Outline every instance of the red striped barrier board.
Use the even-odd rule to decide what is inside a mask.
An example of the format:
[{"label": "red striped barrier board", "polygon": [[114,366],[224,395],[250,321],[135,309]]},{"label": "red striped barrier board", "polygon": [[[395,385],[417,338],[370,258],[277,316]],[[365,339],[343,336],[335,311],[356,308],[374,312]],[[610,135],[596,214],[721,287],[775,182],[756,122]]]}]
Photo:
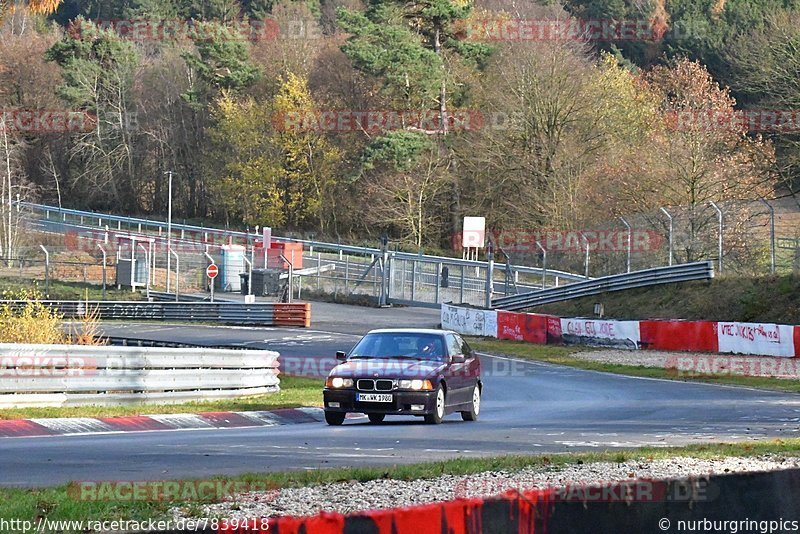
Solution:
[{"label": "red striped barrier board", "polygon": [[583,318],[562,318],[541,314],[482,310],[442,304],[442,327],[468,335],[477,335],[542,344],[568,343],[636,349],[744,354],[762,356],[789,357],[800,357],[800,326],[757,323],[670,320],[624,321]]},{"label": "red striped barrier board", "polygon": [[441,313],[441,323],[443,329],[452,330],[467,335],[497,337],[497,311],[462,307],[442,304]]},{"label": "red striped barrier board", "polygon": [[792,357],[796,356],[795,349],[794,336],[795,326],[760,323],[717,322],[717,335],[719,351],[724,353],[753,354],[783,357]]},{"label": "red striped barrier board", "polygon": [[507,339],[539,344],[547,344],[547,317],[543,315],[533,314],[518,313],[503,311],[497,311],[497,337],[500,339]]},{"label": "red striped barrier board", "polygon": [[680,351],[719,352],[717,338],[717,323],[709,321],[640,321],[640,347],[644,349]]},{"label": "red striped barrier board", "polygon": [[561,319],[562,338],[568,343],[629,348],[639,348],[640,338],[639,321],[620,321],[596,319]]}]

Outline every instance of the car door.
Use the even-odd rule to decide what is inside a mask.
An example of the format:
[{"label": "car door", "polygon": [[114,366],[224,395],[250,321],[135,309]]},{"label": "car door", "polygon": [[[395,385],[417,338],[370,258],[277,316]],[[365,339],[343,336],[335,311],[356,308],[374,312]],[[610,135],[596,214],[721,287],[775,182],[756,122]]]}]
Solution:
[{"label": "car door", "polygon": [[460,337],[452,333],[447,333],[446,338],[448,353],[449,363],[447,367],[446,378],[448,387],[447,404],[452,405],[462,404],[468,401],[468,394],[469,380],[467,376],[467,371],[466,360],[460,362],[453,360],[456,356],[467,356],[463,354],[463,341]]},{"label": "car door", "polygon": [[471,396],[473,388],[480,380],[481,374],[481,363],[478,355],[467,343],[464,339],[457,335],[456,337],[460,340],[462,352],[465,356],[465,371],[464,373],[466,380],[465,386],[467,394],[467,402],[471,401]]}]

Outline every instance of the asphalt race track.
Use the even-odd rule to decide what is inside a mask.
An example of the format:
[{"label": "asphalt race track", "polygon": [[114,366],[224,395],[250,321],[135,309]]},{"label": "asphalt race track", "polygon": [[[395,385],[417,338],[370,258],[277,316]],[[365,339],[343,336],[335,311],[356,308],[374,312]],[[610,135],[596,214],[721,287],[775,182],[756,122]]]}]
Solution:
[{"label": "asphalt race track", "polygon": [[[800,399],[798,395],[724,386],[627,377],[536,363],[521,362],[483,355],[485,390],[481,418],[477,423],[463,423],[458,415],[450,415],[441,426],[429,426],[414,418],[390,418],[381,426],[352,421],[339,428],[313,423],[262,428],[131,433],[107,435],[0,439],[0,484],[8,486],[39,486],[60,484],[72,480],[131,480],[188,478],[262,471],[360,465],[382,465],[440,459],[464,455],[532,454],[649,445],[675,445],[708,441],[756,440],[771,437],[796,437],[800,426]],[[108,335],[200,343],[240,344],[277,349],[286,358],[329,359],[336,350],[346,350],[356,341],[357,335],[373,326],[434,326],[438,321],[437,310],[361,308],[314,303],[314,329],[259,329],[143,324],[139,325],[105,324]]]}]

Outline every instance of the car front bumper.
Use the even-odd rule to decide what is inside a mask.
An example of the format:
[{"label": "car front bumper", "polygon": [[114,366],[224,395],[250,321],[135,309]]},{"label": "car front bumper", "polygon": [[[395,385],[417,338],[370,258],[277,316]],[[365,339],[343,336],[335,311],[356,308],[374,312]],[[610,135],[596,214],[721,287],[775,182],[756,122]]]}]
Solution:
[{"label": "car front bumper", "polygon": [[[392,402],[360,402],[356,400],[357,391],[353,389],[335,389],[325,388],[323,394],[325,411],[334,412],[376,413],[381,414],[410,415],[425,415],[434,413],[436,405],[436,391],[397,391],[385,392],[392,395]],[[412,406],[421,407],[423,409],[412,409]],[[330,403],[338,403],[338,406],[330,406]]]}]

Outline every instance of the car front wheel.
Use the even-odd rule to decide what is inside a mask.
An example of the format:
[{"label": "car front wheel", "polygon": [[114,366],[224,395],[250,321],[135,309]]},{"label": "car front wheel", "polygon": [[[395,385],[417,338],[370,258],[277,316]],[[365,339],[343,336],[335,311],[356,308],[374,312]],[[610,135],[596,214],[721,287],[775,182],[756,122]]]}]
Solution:
[{"label": "car front wheel", "polygon": [[445,400],[446,396],[441,384],[437,387],[436,394],[436,399],[434,411],[433,413],[425,416],[426,423],[433,424],[440,424],[444,418],[445,410]]},{"label": "car front wheel", "polygon": [[345,419],[346,414],[343,412],[332,412],[326,411],[324,415],[325,415],[325,420],[328,425],[337,426],[342,425]]},{"label": "car front wheel", "polygon": [[461,416],[464,421],[476,421],[478,418],[480,413],[481,393],[479,385],[476,384],[473,389],[471,405],[470,410],[466,411],[461,411]]}]

